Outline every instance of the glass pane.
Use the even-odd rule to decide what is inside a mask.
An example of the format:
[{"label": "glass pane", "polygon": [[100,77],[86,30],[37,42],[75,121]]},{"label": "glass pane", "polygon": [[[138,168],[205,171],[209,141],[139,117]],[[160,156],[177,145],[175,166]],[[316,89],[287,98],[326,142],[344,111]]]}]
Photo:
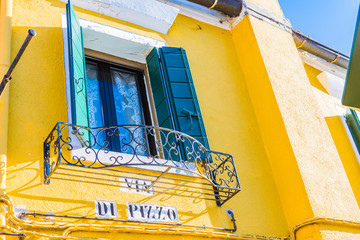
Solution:
[{"label": "glass pane", "polygon": [[[141,107],[140,96],[139,91],[137,83],[137,78],[136,74],[123,71],[119,70],[120,69],[111,68],[111,74],[113,86],[113,90],[115,105],[117,121],[118,125],[144,125],[142,106]],[[145,155],[145,152],[147,148],[147,141],[144,135],[144,130],[141,128],[131,127],[127,127],[128,131],[124,129],[120,131],[120,151],[131,154]]]},{"label": "glass pane", "polygon": [[111,68],[112,83],[114,84],[113,89],[117,120],[117,125],[143,125],[143,117],[139,94],[136,79],[136,74],[132,73],[125,72]]},{"label": "glass pane", "polygon": [[102,109],[101,102],[99,83],[97,76],[97,65],[95,64],[90,63],[86,63],[87,88],[88,99],[89,111],[89,121],[90,127],[102,127],[103,125]]},{"label": "glass pane", "polygon": [[[97,65],[93,63],[86,63],[87,88],[88,103],[89,125],[92,128],[103,127],[104,125],[102,105],[101,103],[100,88],[98,78]],[[105,142],[105,137],[104,133],[100,131],[91,131],[92,134],[91,139],[91,146],[97,148],[101,148],[106,146]]]}]

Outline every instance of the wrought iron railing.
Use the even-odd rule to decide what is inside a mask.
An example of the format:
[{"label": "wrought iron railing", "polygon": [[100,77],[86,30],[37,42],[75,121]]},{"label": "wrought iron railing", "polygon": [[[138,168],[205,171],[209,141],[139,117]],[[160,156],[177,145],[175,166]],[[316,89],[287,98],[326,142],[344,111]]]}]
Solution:
[{"label": "wrought iron railing", "polygon": [[[49,184],[51,179],[74,180],[87,183],[102,184],[124,188],[140,190],[145,193],[163,193],[174,195],[213,200],[220,206],[241,190],[234,162],[232,155],[208,150],[198,141],[194,138],[178,131],[152,126],[117,126],[97,128],[90,128],[58,122],[44,142],[44,183]],[[137,182],[136,186],[132,184],[127,184],[129,179],[133,181],[146,179],[150,181]]]}]

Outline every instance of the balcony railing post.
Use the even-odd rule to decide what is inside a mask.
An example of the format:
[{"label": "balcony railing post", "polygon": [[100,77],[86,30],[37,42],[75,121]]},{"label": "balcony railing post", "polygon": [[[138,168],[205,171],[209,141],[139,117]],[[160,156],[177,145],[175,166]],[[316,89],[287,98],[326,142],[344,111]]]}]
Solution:
[{"label": "balcony railing post", "polygon": [[50,184],[50,180],[47,179],[50,172],[50,144],[45,141],[43,146],[44,154],[44,183],[46,184]]},{"label": "balcony railing post", "polygon": [[59,121],[57,124],[57,136],[58,134],[57,139],[57,144],[58,145],[54,144],[55,145],[53,146],[58,148],[58,158],[56,166],[57,165],[61,163],[61,158],[62,154],[61,149],[62,151],[61,144],[61,138],[62,138],[61,134],[62,130],[60,126],[61,126],[61,124]]}]

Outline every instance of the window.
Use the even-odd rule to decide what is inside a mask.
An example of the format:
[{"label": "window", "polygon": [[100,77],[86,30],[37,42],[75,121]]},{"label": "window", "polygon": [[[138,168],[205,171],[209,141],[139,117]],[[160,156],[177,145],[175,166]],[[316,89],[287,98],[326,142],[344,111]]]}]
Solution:
[{"label": "window", "polygon": [[[85,59],[82,28],[70,3],[67,3],[67,36],[69,71],[69,80],[70,90],[67,95],[71,103],[69,107],[71,124],[87,127],[108,127],[116,125],[132,124],[137,125],[152,125],[146,95],[146,88],[143,81],[144,77],[142,72],[115,64],[93,59]],[[151,88],[158,125],[165,128],[173,129],[192,136],[209,150],[209,146],[191,73],[185,50],[181,48],[169,47],[153,48],[145,60],[149,75]],[[121,148],[121,140],[102,132],[97,138],[111,143],[110,150],[127,153]],[[176,142],[180,148],[180,159],[187,159],[186,148],[193,148],[192,143],[186,143],[173,139],[164,139]],[[83,134],[86,141],[91,143],[93,136]],[[112,39],[114,46],[118,43]]]},{"label": "window", "polygon": [[[216,201],[219,206],[240,191],[240,187],[233,158],[230,154],[212,151],[209,148],[187,57],[184,48],[165,47],[165,42],[85,20],[79,20],[69,2],[63,19],[64,58],[68,123],[58,122],[44,141],[44,184],[50,184],[50,179],[67,180],[125,188],[140,191],[156,192],[193,198],[197,197]],[[137,143],[137,148],[129,153],[121,144],[126,145],[131,150],[129,141],[123,140],[130,136],[129,131],[123,135],[119,129],[127,129],[121,124],[152,125],[152,116],[158,126],[147,126],[135,127],[144,131],[138,134],[146,136],[143,141]],[[118,64],[119,59],[131,60],[131,66],[140,64],[142,67],[136,69]],[[93,144],[94,135],[98,141],[103,142],[103,146]],[[172,174],[187,175],[186,179],[177,177]],[[185,189],[177,193],[178,187],[184,185]],[[86,43],[88,59],[85,55],[84,42]],[[106,143],[111,143],[110,148],[103,147]],[[145,184],[139,188],[140,180]],[[192,179],[199,184],[192,185]],[[139,173],[147,179],[139,178]],[[86,29],[83,33],[82,25]],[[171,175],[165,178],[166,173]]]},{"label": "window", "polygon": [[[98,128],[115,126],[120,125],[152,125],[149,107],[147,99],[146,89],[144,75],[140,70],[133,69],[107,62],[86,58],[86,85],[88,108],[88,126],[92,128]],[[104,131],[97,139],[97,145],[104,146],[105,139],[110,143],[109,150],[125,152],[131,150],[122,148],[121,144],[122,140],[119,136],[107,136]],[[145,135],[140,131],[133,132],[138,135]],[[144,136],[135,136],[137,140]],[[122,136],[125,139],[130,137]],[[146,153],[140,153],[143,155]]]}]

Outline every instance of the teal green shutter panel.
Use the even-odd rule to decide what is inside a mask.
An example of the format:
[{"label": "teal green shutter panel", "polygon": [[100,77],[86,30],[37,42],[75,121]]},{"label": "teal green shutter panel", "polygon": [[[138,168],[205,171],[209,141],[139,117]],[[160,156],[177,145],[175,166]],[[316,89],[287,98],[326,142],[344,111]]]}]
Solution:
[{"label": "teal green shutter panel", "polygon": [[160,61],[158,53],[155,47],[146,58],[149,75],[150,77],[151,87],[153,94],[156,112],[159,126],[164,128],[175,129],[175,127],[172,115],[172,110],[170,106],[169,98],[167,88],[166,90],[166,85],[162,70],[160,65]]},{"label": "teal green shutter panel", "polygon": [[359,95],[360,87],[360,31],[360,9],[359,9],[354,37],[349,65],[347,71],[347,75],[343,93],[342,100],[343,105],[356,108],[360,108],[360,93]]},{"label": "teal green shutter panel", "polygon": [[[160,62],[159,56],[156,48],[154,48],[146,58],[147,62],[148,71],[150,79],[151,85],[158,122],[159,126],[170,129],[175,129],[174,121],[172,111],[170,104],[168,92],[164,76]],[[163,150],[164,152],[164,156],[166,159],[179,160],[179,156],[167,145]],[[175,141],[172,135],[167,141],[171,143]],[[165,136],[161,134],[162,141],[166,142]]]},{"label": "teal green shutter panel", "polygon": [[351,109],[349,109],[349,111],[346,115],[346,120],[348,127],[349,125],[350,132],[352,136],[358,151],[360,154],[360,148],[359,150],[360,142],[360,124],[359,120],[355,111]]},{"label": "teal green shutter panel", "polygon": [[187,134],[195,138],[203,144],[209,150],[209,145],[197,97],[191,73],[185,50],[181,48],[167,47],[159,48],[160,58],[162,62],[165,77],[169,93],[171,109],[173,109],[175,128],[177,130]]},{"label": "teal green shutter panel", "polygon": [[[167,47],[156,49],[155,47],[147,57],[147,61],[149,72],[152,90],[156,107],[157,116],[160,126],[174,129],[187,134],[195,138],[203,144],[209,150],[209,145],[198,101],[185,50],[181,48]],[[168,106],[161,106],[162,103],[166,104]],[[168,123],[167,119],[171,120]]]},{"label": "teal green shutter panel", "polygon": [[75,12],[70,2],[70,0],[66,6],[67,22],[68,43],[69,65],[70,79],[71,97],[72,119],[72,123],[78,125],[87,127],[89,126],[88,107],[87,97],[86,82],[86,78],[85,57],[83,43],[82,28],[77,17]]}]

